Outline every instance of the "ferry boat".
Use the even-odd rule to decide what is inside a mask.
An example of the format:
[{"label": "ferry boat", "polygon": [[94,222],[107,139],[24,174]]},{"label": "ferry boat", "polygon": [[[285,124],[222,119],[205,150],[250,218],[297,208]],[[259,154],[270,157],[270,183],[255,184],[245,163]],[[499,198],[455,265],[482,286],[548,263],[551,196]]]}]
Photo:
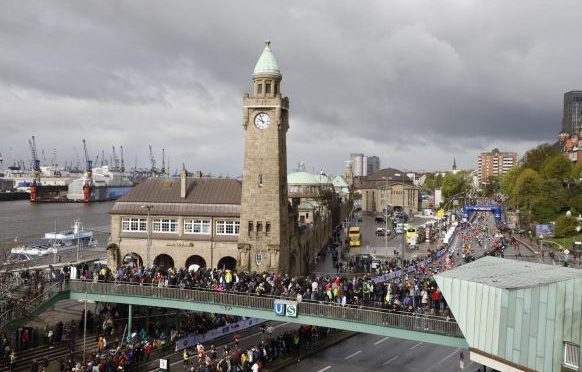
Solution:
[{"label": "ferry boat", "polygon": [[22,245],[11,249],[9,257],[7,259],[7,263],[20,262],[55,254],[62,251],[72,249],[78,247],[93,247],[97,245],[97,241],[93,239],[93,232],[88,230],[84,230],[83,226],[79,220],[76,220],[71,230],[67,230],[59,232],[53,232],[45,233],[43,238],[38,242],[30,245]]}]

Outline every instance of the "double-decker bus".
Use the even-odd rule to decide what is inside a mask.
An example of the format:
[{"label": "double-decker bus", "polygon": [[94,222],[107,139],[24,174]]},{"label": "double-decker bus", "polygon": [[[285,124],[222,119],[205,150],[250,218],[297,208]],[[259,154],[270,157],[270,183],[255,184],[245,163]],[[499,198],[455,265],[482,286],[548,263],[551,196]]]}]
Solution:
[{"label": "double-decker bus", "polygon": [[411,247],[416,247],[418,243],[420,243],[426,240],[426,234],[425,229],[423,226],[413,227],[415,226],[410,226],[406,231],[406,240],[407,244]]},{"label": "double-decker bus", "polygon": [[360,247],[361,243],[361,236],[360,227],[358,226],[351,226],[348,231],[349,247]]}]

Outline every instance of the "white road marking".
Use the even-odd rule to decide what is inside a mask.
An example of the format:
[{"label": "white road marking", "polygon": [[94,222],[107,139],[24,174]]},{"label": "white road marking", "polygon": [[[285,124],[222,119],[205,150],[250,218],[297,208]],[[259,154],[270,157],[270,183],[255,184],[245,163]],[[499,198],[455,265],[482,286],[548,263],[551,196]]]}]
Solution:
[{"label": "white road marking", "polygon": [[410,350],[414,349],[424,343],[425,342],[420,342],[416,344],[409,348]]},{"label": "white road marking", "polygon": [[359,355],[357,354],[362,353],[362,350],[360,350],[358,351],[353,353],[345,357],[344,359],[347,360],[355,356],[355,355]]},{"label": "white road marking", "polygon": [[330,365],[326,367],[322,369],[321,369],[318,371],[316,372],[323,372],[333,367]]},{"label": "white road marking", "polygon": [[458,353],[461,349],[456,349],[456,350],[450,353],[449,355],[442,359],[437,363],[433,365],[433,367],[442,363],[453,356]]},{"label": "white road marking", "polygon": [[382,364],[384,365],[388,364],[398,358],[398,356],[396,356],[387,361]]},{"label": "white road marking", "polygon": [[389,339],[389,337],[385,337],[381,339],[375,342],[374,341],[374,345],[377,345],[383,342],[388,339]]}]

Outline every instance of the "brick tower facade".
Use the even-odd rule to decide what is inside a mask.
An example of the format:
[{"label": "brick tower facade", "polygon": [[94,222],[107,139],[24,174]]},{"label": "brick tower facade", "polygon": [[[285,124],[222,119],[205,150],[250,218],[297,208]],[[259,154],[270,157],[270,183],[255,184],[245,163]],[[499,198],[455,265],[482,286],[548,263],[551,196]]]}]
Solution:
[{"label": "brick tower facade", "polygon": [[281,96],[280,82],[283,78],[270,48],[270,43],[266,41],[266,45],[255,67],[253,75],[253,95],[245,94],[243,98],[243,126],[245,133],[245,146],[240,217],[240,231],[238,247],[238,268],[243,270],[258,271],[274,271],[284,273],[289,272],[289,212],[287,178],[286,133],[288,129],[288,114],[289,100]]}]

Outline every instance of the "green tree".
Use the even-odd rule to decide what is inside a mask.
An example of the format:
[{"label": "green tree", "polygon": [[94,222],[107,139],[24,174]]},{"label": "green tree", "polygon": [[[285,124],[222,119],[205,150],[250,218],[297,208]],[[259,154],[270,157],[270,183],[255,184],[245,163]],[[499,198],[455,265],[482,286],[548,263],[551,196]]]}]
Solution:
[{"label": "green tree", "polygon": [[568,194],[565,188],[563,188],[560,181],[553,179],[543,180],[542,179],[540,193],[535,199],[532,204],[532,212],[534,220],[544,223],[549,222],[553,220],[562,213],[565,213],[568,209]]},{"label": "green tree", "polygon": [[576,164],[576,165],[572,167],[570,177],[570,179],[575,181],[576,182],[582,182],[582,164]]},{"label": "green tree", "polygon": [[500,180],[498,176],[491,176],[487,179],[486,183],[487,182],[483,187],[482,192],[483,196],[485,196],[489,197],[500,191]]},{"label": "green tree", "polygon": [[460,194],[467,193],[471,190],[471,177],[469,172],[465,171],[462,171],[455,174],[451,173],[448,173],[444,176],[441,189],[442,189],[442,194],[445,204],[449,202],[453,196]]},{"label": "green tree", "polygon": [[435,177],[434,173],[427,173],[426,176],[422,186],[428,191],[432,193],[435,188],[434,186],[435,184]]},{"label": "green tree", "polygon": [[555,237],[566,237],[574,235],[576,232],[577,221],[575,217],[569,217],[564,214],[558,217],[555,222]]},{"label": "green tree", "polygon": [[564,154],[558,154],[546,159],[541,165],[540,174],[543,178],[548,179],[552,179],[560,181],[566,181],[570,179],[573,167],[571,162]]},{"label": "green tree", "polygon": [[534,201],[539,197],[542,187],[541,177],[539,175],[535,170],[529,168],[523,170],[516,179],[512,192],[512,197],[517,207],[521,209],[523,207],[529,209]]},{"label": "green tree", "polygon": [[511,198],[513,194],[513,190],[515,183],[521,172],[522,168],[517,166],[513,166],[505,175],[503,175],[500,181],[500,189],[503,194],[508,197]]},{"label": "green tree", "polygon": [[560,154],[560,151],[556,148],[548,144],[541,144],[535,148],[527,151],[524,157],[524,167],[533,169],[538,172],[540,171],[541,167],[545,160],[556,155]]}]

